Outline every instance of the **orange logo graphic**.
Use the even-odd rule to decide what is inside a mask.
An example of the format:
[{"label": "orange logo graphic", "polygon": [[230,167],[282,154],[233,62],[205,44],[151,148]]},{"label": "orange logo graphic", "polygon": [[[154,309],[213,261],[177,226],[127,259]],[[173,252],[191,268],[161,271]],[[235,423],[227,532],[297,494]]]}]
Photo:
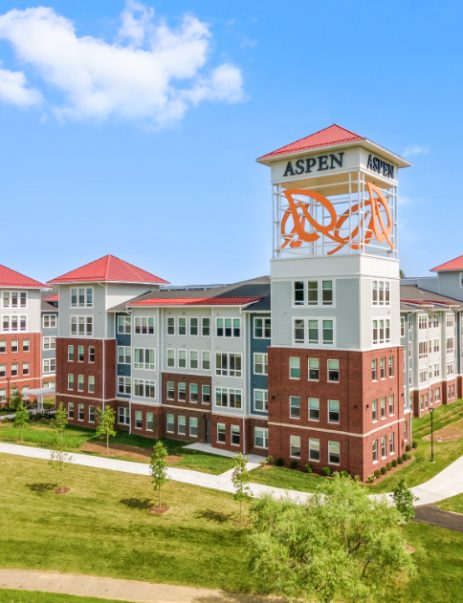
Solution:
[{"label": "orange logo graphic", "polygon": [[[360,249],[368,245],[374,237],[379,244],[385,242],[393,250],[394,244],[391,237],[393,229],[393,221],[388,203],[380,189],[374,185],[367,183],[369,198],[352,206],[341,215],[337,215],[335,207],[326,197],[314,191],[303,189],[296,189],[284,191],[288,206],[281,221],[282,249],[286,247],[296,248],[301,247],[303,243],[312,243],[324,236],[339,244],[335,248],[329,251],[327,255],[332,255],[347,245],[354,249]],[[317,205],[323,208],[327,214],[327,223],[318,222],[310,212],[310,204],[293,198],[296,195],[308,197],[314,201],[313,208]],[[357,219],[349,235],[345,236],[341,234],[342,228],[348,226],[349,219]]]}]

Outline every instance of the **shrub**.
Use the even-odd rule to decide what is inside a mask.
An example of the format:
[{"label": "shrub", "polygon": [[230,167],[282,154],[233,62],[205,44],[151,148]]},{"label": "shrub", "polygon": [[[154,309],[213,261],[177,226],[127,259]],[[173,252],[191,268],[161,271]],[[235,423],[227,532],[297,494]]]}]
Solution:
[{"label": "shrub", "polygon": [[383,468],[382,466],[380,470],[381,474],[381,475],[385,475],[387,471],[386,467],[384,465]]},{"label": "shrub", "polygon": [[419,446],[418,445],[417,441],[413,441],[412,444],[412,448],[415,449]]},{"label": "shrub", "polygon": [[349,478],[350,476],[349,472],[347,470],[344,470],[340,471],[340,476],[344,478]]},{"label": "shrub", "polygon": [[395,467],[393,468],[397,467],[397,463],[398,464],[396,459],[393,459],[391,465],[392,463],[392,467]]},{"label": "shrub", "polygon": [[270,455],[268,456],[267,456],[265,460],[265,464],[269,465],[273,465],[274,461],[273,457]]},{"label": "shrub", "polygon": [[313,473],[313,468],[311,464],[312,463],[306,463],[305,466],[305,471],[308,473]]},{"label": "shrub", "polygon": [[275,461],[275,465],[279,467],[283,467],[285,464],[285,463],[284,459],[280,457]]},{"label": "shrub", "polygon": [[289,465],[291,469],[297,469],[298,467],[298,462],[296,460],[292,460]]},{"label": "shrub", "polygon": [[411,449],[411,445],[409,444],[407,444],[405,448],[405,449],[408,453]]},{"label": "shrub", "polygon": [[373,483],[375,479],[375,475],[374,474],[370,474],[367,479],[367,483]]},{"label": "shrub", "polygon": [[403,464],[403,459],[400,455],[400,457],[398,457],[397,462],[399,465]]},{"label": "shrub", "polygon": [[331,468],[329,467],[323,467],[322,469],[322,473],[326,476],[331,476],[332,472]]},{"label": "shrub", "polygon": [[392,468],[392,466],[391,462],[388,462],[386,465],[387,472],[388,470],[389,472]]},{"label": "shrub", "polygon": [[375,478],[376,478],[380,477],[381,473],[380,470],[375,470],[374,473]]},{"label": "shrub", "polygon": [[406,461],[410,459],[411,457],[411,455],[407,452],[406,452],[402,455],[403,461]]}]

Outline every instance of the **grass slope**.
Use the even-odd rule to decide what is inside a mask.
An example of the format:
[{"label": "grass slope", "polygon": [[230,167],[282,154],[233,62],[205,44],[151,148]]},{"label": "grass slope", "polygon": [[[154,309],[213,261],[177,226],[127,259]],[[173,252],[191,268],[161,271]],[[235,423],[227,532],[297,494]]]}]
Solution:
[{"label": "grass slope", "polygon": [[451,511],[457,513],[463,514],[463,494],[460,494],[453,497],[444,500],[440,502],[435,505],[444,510]]},{"label": "grass slope", "polygon": [[97,598],[80,597],[61,594],[54,594],[41,592],[3,589],[0,589],[0,603],[125,603],[122,601]]}]

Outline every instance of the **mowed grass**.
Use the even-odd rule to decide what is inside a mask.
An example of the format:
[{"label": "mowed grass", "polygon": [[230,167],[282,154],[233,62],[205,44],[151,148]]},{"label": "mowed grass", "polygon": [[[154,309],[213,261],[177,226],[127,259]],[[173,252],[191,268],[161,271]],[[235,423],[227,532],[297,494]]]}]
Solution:
[{"label": "mowed grass", "polygon": [[443,500],[435,505],[439,507],[444,510],[451,511],[457,513],[463,514],[463,494],[460,494],[453,497]]},{"label": "mowed grass", "polygon": [[[146,513],[154,497],[150,478],[76,466],[67,466],[62,480],[50,463],[0,454],[0,565],[4,567],[52,570],[167,583],[198,585],[244,592],[253,586],[246,564],[245,528],[238,524],[238,504],[231,495],[171,482],[163,490],[163,500],[171,509],[160,517]],[[72,489],[66,496],[53,494],[53,484],[68,485]]]},{"label": "mowed grass", "polygon": [[267,465],[250,471],[250,481],[271,486],[282,488],[286,490],[296,490],[306,492],[325,492],[329,483],[326,477],[307,473],[305,472],[284,467],[279,467],[272,465]]},{"label": "mowed grass", "polygon": [[56,594],[32,591],[27,591],[4,589],[0,589],[0,603],[125,603],[120,600],[113,600],[89,597],[80,597],[62,594]]},{"label": "mowed grass", "polygon": [[[220,474],[232,468],[234,463],[231,458],[205,453],[184,448],[184,443],[171,440],[163,440],[169,455],[177,457],[167,461],[169,465],[214,474]],[[32,421],[24,427],[21,440],[21,431],[11,422],[0,422],[0,440],[47,448],[53,446],[56,438],[49,419]],[[94,430],[69,426],[65,430],[66,447],[69,451],[77,452],[87,442],[103,442],[103,438],[97,438]],[[153,449],[154,440],[125,432],[118,432],[116,436],[110,439],[110,446],[122,445],[139,447],[149,452]],[[112,458],[116,458],[136,461],[121,449],[116,456],[112,454]],[[148,455],[145,462],[149,462]]]}]

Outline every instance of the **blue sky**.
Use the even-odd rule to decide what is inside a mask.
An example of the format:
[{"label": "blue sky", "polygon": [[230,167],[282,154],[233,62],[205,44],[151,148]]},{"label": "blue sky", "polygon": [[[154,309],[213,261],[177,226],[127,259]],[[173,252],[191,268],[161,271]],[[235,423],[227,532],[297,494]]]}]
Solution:
[{"label": "blue sky", "polygon": [[299,0],[283,3],[272,0],[190,1],[57,0],[43,3],[3,0],[0,11],[0,191],[3,221],[1,262],[43,281],[107,253],[113,253],[175,283],[228,282],[268,273],[271,250],[271,193],[268,168],[255,163],[258,156],[336,122],[400,154],[407,151],[414,167],[401,172],[400,253],[406,275],[423,274],[432,266],[463,253],[460,181],[463,136],[461,23],[463,15],[462,3],[409,0],[320,2]]}]

